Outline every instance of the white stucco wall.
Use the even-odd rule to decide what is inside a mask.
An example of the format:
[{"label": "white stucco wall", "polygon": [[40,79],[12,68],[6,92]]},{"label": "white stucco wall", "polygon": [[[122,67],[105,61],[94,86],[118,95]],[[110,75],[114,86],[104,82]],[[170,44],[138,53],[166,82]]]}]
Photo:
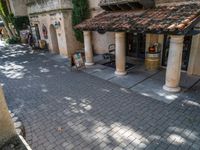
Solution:
[{"label": "white stucco wall", "polygon": [[115,33],[111,32],[107,32],[103,34],[99,34],[98,32],[94,32],[92,33],[93,37],[92,35],[93,45],[94,53],[97,54],[103,54],[108,52],[108,46],[111,44],[115,44]]},{"label": "white stucco wall", "polygon": [[63,22],[65,33],[64,31],[67,42],[67,48],[68,52],[70,55],[76,51],[81,49],[83,48],[83,44],[82,44],[76,40],[76,38],[73,30],[72,23],[72,12],[73,11],[69,10],[65,13],[63,13],[63,16],[65,21]]},{"label": "white stucco wall", "polygon": [[[56,39],[51,39],[50,32],[50,26],[55,24],[55,22],[60,22],[60,27],[56,29],[57,39],[58,39],[59,53],[62,55],[68,56],[72,53],[79,49],[81,49],[82,45],[76,39],[72,28],[72,24],[71,17],[72,7],[71,0],[42,0],[44,1],[39,1],[34,3],[30,3],[28,6],[28,12],[30,16],[30,22],[33,24],[38,24],[40,31],[41,39],[43,39],[47,42],[49,49],[51,52],[55,52],[55,51],[52,44],[56,42],[52,41]],[[42,31],[42,27],[43,23],[45,25],[48,31],[48,39],[44,39],[44,37]]]},{"label": "white stucco wall", "polygon": [[[93,50],[95,54],[100,54],[107,53],[108,51],[108,46],[111,44],[115,44],[115,34],[111,32],[107,32],[103,34],[99,34],[98,32],[92,32],[92,36]],[[100,1],[101,0],[89,0],[89,3],[91,11],[91,17],[93,17],[99,14],[100,12],[101,14],[104,10],[99,7],[98,5]]]},{"label": "white stucco wall", "polygon": [[26,3],[27,0],[9,0],[10,6],[10,8],[12,12],[15,16],[27,16],[28,15]]},{"label": "white stucco wall", "polygon": [[196,2],[200,3],[200,0],[154,0],[156,5],[156,6],[169,5],[178,5],[183,4],[186,3],[184,4],[190,3],[194,3],[192,2],[198,3]]},{"label": "white stucco wall", "polygon": [[54,10],[67,9],[71,9],[72,7],[71,1],[69,0],[45,0],[41,1],[34,1],[37,3],[28,5],[28,14],[38,13],[50,11]]},{"label": "white stucco wall", "polygon": [[[31,23],[34,24],[38,24],[39,30],[40,28],[40,33],[41,39],[44,39],[47,43],[50,51],[54,53],[53,44],[50,34],[50,25],[52,25],[56,24],[54,23],[59,21],[60,23],[60,27],[56,29],[57,36],[59,49],[59,52],[61,55],[68,56],[72,53],[81,48],[82,46],[75,38],[74,33],[72,29],[71,18],[71,10],[67,10],[69,11],[57,11],[49,13],[45,13],[38,15],[37,14],[38,18],[36,18],[30,19]],[[45,39],[43,35],[42,28],[43,24],[45,25],[48,31],[48,39]]]},{"label": "white stucco wall", "polygon": [[98,8],[99,6],[98,5],[100,1],[101,0],[89,0],[90,9],[91,8]]}]

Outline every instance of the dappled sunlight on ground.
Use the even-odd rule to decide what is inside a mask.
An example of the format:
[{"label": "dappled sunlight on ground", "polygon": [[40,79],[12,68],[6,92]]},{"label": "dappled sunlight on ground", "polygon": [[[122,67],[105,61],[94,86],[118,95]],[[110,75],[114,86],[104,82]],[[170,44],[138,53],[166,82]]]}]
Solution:
[{"label": "dappled sunlight on ground", "polygon": [[67,103],[70,110],[74,113],[79,113],[83,114],[92,109],[91,102],[87,99],[82,99],[79,101],[77,101],[70,97],[64,97],[64,99],[69,103]]},{"label": "dappled sunlight on ground", "polygon": [[1,73],[3,73],[7,78],[16,79],[22,79],[24,76],[27,70],[23,67],[25,66],[15,64],[14,62],[5,62],[5,63],[4,65],[0,65],[0,69]]},{"label": "dappled sunlight on ground", "polygon": [[111,91],[108,89],[102,89],[103,92],[105,92],[109,93]]},{"label": "dappled sunlight on ground", "polygon": [[46,68],[42,67],[39,67],[40,72],[42,73],[46,73],[50,72],[50,70]]},{"label": "dappled sunlight on ground", "polygon": [[9,106],[23,121],[26,131],[26,138],[31,147],[36,150],[51,149],[61,150],[66,149],[115,149],[115,148],[128,150],[139,149],[157,149],[158,147],[163,150],[168,149],[193,149],[199,150],[200,146],[200,130],[199,126],[200,122],[200,105],[198,100],[184,99],[177,98],[175,94],[169,94],[158,91],[154,94],[173,101],[169,104],[151,98],[150,92],[141,92],[141,95],[130,90],[89,75],[79,71],[71,71],[63,64],[44,53],[34,52],[14,45],[10,47],[19,48],[19,54],[11,51],[10,57],[8,48],[6,48],[6,55],[0,49],[0,58],[2,55],[9,56],[0,61],[0,81],[4,85],[5,93]]},{"label": "dappled sunlight on ground", "polygon": [[183,105],[194,106],[200,108],[200,103],[190,100],[184,100],[183,103]]},{"label": "dappled sunlight on ground", "polygon": [[159,100],[169,104],[170,103],[178,99],[180,94],[181,93],[174,93],[176,94],[170,93],[169,92],[162,90],[164,91],[158,90],[151,90],[153,91],[146,92],[140,91],[142,92],[138,91],[138,93],[140,93],[142,95],[149,97],[158,97],[157,101],[158,100]]}]

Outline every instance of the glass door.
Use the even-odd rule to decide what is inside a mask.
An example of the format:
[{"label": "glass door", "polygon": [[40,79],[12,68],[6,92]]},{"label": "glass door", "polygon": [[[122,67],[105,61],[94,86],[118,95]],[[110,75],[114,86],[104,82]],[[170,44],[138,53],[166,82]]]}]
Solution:
[{"label": "glass door", "polygon": [[126,47],[127,56],[138,58],[140,58],[144,59],[145,57],[145,45],[146,41],[145,34],[129,33],[128,32],[126,37],[127,37],[126,43],[128,44],[126,44],[127,46],[126,45],[127,49]]}]

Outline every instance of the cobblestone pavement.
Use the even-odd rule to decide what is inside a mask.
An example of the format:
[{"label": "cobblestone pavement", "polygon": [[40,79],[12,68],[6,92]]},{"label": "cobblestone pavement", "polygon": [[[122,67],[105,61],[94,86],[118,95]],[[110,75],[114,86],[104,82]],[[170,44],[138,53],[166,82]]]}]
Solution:
[{"label": "cobblestone pavement", "polygon": [[[79,71],[71,71],[67,69],[65,61],[54,55],[48,53],[36,52],[32,52],[26,47],[16,45],[6,47],[0,47],[0,80],[3,85],[9,106],[20,118],[25,126],[26,130],[26,137],[27,141],[34,150],[72,150],[85,150],[111,149],[118,150],[124,149],[126,150],[141,149],[163,150],[167,149],[172,150],[177,149],[184,150],[193,149],[200,150],[200,100],[196,99],[192,101],[180,99],[170,104],[165,103],[140,95],[129,90]],[[199,90],[199,84],[196,88]]]}]

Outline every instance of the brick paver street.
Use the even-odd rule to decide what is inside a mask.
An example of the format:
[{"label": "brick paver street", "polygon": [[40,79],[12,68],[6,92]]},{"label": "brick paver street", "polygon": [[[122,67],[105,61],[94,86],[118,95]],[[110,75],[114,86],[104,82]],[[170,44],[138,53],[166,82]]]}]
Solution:
[{"label": "brick paver street", "polygon": [[167,149],[172,150],[176,149],[185,150],[200,150],[200,100],[193,101],[189,101],[179,99],[170,104],[167,104],[138,94],[109,82],[79,71],[70,71],[59,57],[38,51],[33,53],[26,47],[13,45],[8,47],[0,47],[0,81],[4,86],[5,93],[10,109],[13,110],[22,121],[26,130],[26,140],[34,150],[72,150],[97,149],[119,150],[123,149],[127,150],[140,149],[158,149],[163,150]]}]

